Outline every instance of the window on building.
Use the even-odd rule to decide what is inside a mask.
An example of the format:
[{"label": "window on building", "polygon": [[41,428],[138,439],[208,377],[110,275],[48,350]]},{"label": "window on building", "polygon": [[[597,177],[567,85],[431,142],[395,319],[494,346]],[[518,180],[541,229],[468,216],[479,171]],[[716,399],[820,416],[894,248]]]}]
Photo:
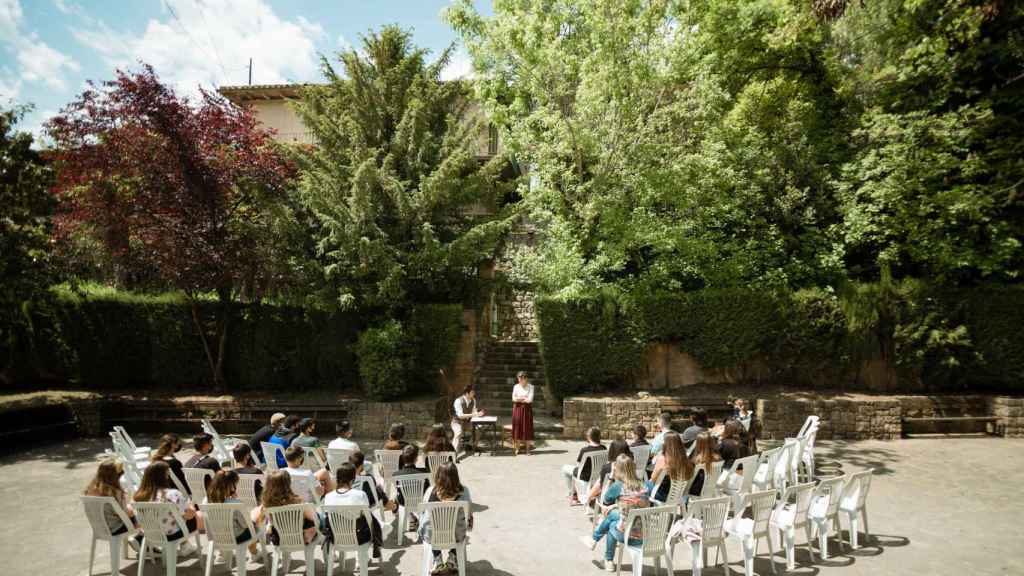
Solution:
[{"label": "window on building", "polygon": [[491,123],[488,128],[488,154],[493,156],[498,154],[498,130],[496,126]]}]

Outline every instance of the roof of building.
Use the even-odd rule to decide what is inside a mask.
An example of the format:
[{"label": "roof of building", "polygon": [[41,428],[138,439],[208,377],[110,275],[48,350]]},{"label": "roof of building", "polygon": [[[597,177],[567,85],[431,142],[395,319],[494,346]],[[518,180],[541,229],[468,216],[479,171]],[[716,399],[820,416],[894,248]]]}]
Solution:
[{"label": "roof of building", "polygon": [[225,86],[218,88],[219,93],[233,102],[239,102],[259,100],[291,99],[300,97],[303,89],[314,86],[319,86],[323,84],[305,83],[295,84],[273,84]]}]

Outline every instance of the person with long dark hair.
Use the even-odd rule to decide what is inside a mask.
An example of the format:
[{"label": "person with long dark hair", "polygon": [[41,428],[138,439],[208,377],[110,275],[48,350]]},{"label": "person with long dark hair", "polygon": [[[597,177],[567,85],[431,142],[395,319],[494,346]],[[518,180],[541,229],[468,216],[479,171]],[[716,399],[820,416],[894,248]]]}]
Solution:
[{"label": "person with long dark hair", "polygon": [[[435,485],[428,491],[425,500],[431,502],[465,501],[470,503],[470,511],[468,519],[460,511],[456,524],[456,541],[464,541],[467,533],[473,527],[472,502],[469,490],[461,484],[456,464],[452,462],[444,462],[434,474]],[[432,575],[445,571],[456,572],[459,560],[455,550],[449,552],[447,563],[441,563],[441,551],[433,550],[434,561]],[[419,534],[421,542],[430,542],[432,531],[428,512],[424,511],[421,515],[420,520]]]},{"label": "person with long dark hair", "polygon": [[177,490],[171,479],[170,468],[166,462],[156,461],[149,464],[146,468],[138,488],[133,497],[133,502],[169,502],[174,504],[185,521],[188,532],[183,534],[173,515],[169,514],[161,520],[164,529],[169,541],[183,541],[179,553],[183,556],[190,555],[198,549],[188,541],[188,536],[197,530],[202,530],[201,518],[193,504],[188,501],[188,497]]}]

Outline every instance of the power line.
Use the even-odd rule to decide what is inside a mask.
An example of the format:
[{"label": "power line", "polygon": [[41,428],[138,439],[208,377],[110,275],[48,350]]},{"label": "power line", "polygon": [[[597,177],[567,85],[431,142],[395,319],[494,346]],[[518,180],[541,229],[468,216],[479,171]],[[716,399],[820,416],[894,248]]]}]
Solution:
[{"label": "power line", "polygon": [[[213,59],[200,42],[198,42],[188,29],[184,25],[178,16],[170,0],[164,0],[164,5],[166,5],[175,21],[178,23],[179,27],[200,50],[210,59],[220,61],[219,56]],[[226,70],[225,72],[222,62],[219,67],[222,69],[222,76],[226,76]],[[201,10],[200,13],[202,15]]]}]

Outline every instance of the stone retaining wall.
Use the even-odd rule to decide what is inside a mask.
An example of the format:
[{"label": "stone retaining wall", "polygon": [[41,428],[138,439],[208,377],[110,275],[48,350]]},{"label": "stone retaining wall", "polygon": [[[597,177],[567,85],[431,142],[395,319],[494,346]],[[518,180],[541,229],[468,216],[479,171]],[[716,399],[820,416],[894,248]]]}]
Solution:
[{"label": "stone retaining wall", "polygon": [[989,404],[990,414],[999,418],[997,430],[1002,436],[1018,438],[1024,437],[1024,398],[1018,398],[997,396],[989,398]]},{"label": "stone retaining wall", "polygon": [[657,399],[588,398],[568,398],[563,401],[563,418],[564,434],[566,438],[575,439],[581,438],[589,427],[598,425],[604,437],[611,437],[617,434],[625,435],[638,423],[645,425],[651,434],[655,430],[654,426],[661,411],[661,402]]},{"label": "stone retaining wall", "polygon": [[902,411],[900,401],[895,399],[880,400],[868,399],[813,400],[797,399],[759,399],[756,404],[756,411],[762,423],[762,439],[780,439],[796,436],[808,415],[820,416],[820,425],[817,438],[825,440],[838,439],[849,439],[853,440],[876,439],[888,440],[900,438],[902,429]]}]

